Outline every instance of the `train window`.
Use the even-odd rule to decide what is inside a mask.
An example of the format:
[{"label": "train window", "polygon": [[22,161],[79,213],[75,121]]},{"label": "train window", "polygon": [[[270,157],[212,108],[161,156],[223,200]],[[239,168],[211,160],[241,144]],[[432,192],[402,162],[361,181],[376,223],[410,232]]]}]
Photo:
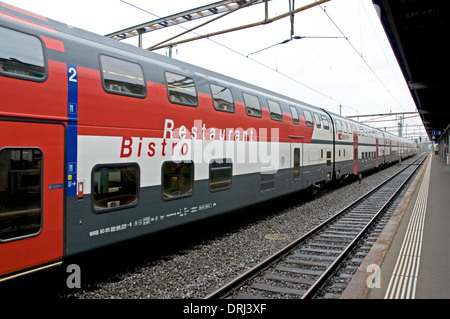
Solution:
[{"label": "train window", "polygon": [[316,122],[316,126],[317,128],[321,128],[321,121],[319,115],[316,113],[314,113],[314,117]]},{"label": "train window", "polygon": [[105,91],[116,94],[139,97],[146,97],[146,87],[142,68],[139,64],[121,59],[105,55],[100,55],[100,61],[102,73],[102,81]]},{"label": "train window", "polygon": [[322,117],[323,127],[325,130],[329,130],[329,122],[327,118],[323,115],[320,117]]},{"label": "train window", "polygon": [[262,115],[261,106],[259,100],[257,96],[246,93],[243,93],[244,101],[246,108],[247,115],[257,117],[261,117]]},{"label": "train window", "polygon": [[210,181],[210,187],[209,185],[211,191],[216,191],[223,190],[231,188],[232,176],[232,164],[230,159],[223,159],[219,160],[214,160],[210,163],[209,167]]},{"label": "train window", "polygon": [[139,181],[139,166],[136,164],[102,164],[94,167],[92,171],[92,183],[93,205],[94,211],[99,213],[101,212],[136,206],[138,201]]},{"label": "train window", "polygon": [[210,84],[210,86],[212,94],[213,101],[213,105],[216,110],[227,112],[234,113],[235,109],[235,106],[232,94],[230,89],[225,87],[213,84]]},{"label": "train window", "polygon": [[342,132],[342,122],[340,120],[336,120],[336,124],[338,132]]},{"label": "train window", "polygon": [[305,118],[306,126],[311,126],[315,125],[313,123],[313,119],[310,111],[306,110],[304,110],[304,114]]},{"label": "train window", "polygon": [[299,124],[299,118],[297,110],[294,106],[290,106],[291,113],[292,115],[293,123],[295,124]]},{"label": "train window", "polygon": [[0,27],[0,38],[2,41],[0,52],[0,74],[3,75],[37,81],[41,81],[45,80],[46,74],[46,66],[43,45],[40,39],[34,36],[2,27]]},{"label": "train window", "polygon": [[272,120],[281,121],[283,120],[283,118],[280,105],[278,102],[270,100],[268,100],[268,104],[270,112],[270,115]]},{"label": "train window", "polygon": [[165,72],[168,94],[169,100],[173,103],[191,106],[198,106],[198,99],[196,87],[193,79],[185,75],[181,75],[169,72]]},{"label": "train window", "polygon": [[164,162],[162,169],[162,196],[164,200],[169,200],[181,198],[190,196],[193,194],[194,178],[194,164],[191,162]]},{"label": "train window", "polygon": [[42,224],[42,153],[39,149],[27,148],[16,148],[6,149],[0,150],[0,242],[13,240],[36,235],[40,232]]}]

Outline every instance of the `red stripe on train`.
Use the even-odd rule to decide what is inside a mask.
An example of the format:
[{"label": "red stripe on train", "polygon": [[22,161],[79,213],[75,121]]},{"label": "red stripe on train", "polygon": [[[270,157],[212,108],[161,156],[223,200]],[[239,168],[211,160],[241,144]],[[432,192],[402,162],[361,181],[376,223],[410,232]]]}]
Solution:
[{"label": "red stripe on train", "polygon": [[0,6],[2,6],[6,8],[29,16],[35,18],[48,22],[47,18],[44,17],[40,15],[27,11],[11,5],[7,4],[3,2],[0,2]]},{"label": "red stripe on train", "polygon": [[24,19],[2,12],[0,12],[0,16],[23,24],[45,30],[50,32],[57,33],[55,29],[49,27]]},{"label": "red stripe on train", "polygon": [[57,50],[55,51],[65,52],[64,44],[62,41],[50,38],[43,36],[41,36],[45,43],[45,45],[48,49]]}]

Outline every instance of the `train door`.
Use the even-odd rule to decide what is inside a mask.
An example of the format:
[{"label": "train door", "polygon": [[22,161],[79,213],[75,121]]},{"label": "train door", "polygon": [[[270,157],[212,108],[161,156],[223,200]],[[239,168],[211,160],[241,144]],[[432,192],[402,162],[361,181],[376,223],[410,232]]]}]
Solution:
[{"label": "train door", "polygon": [[45,267],[59,262],[63,254],[63,214],[64,192],[64,126],[55,124],[33,123],[0,120],[0,278],[7,274],[19,273],[24,270],[31,270],[38,267]]},{"label": "train door", "polygon": [[356,174],[358,173],[358,134],[355,132],[354,131],[353,138],[353,173]]},{"label": "train door", "polygon": [[299,188],[301,185],[301,175],[302,151],[303,145],[302,143],[298,143],[298,140],[292,139],[291,140],[290,147],[292,174],[290,179],[292,182],[293,186],[299,185]]},{"label": "train door", "polygon": [[376,159],[376,167],[379,167],[379,140],[380,139],[376,138],[376,155],[375,153]]},{"label": "train door", "polygon": [[392,163],[392,142],[390,139],[389,144],[389,163]]}]

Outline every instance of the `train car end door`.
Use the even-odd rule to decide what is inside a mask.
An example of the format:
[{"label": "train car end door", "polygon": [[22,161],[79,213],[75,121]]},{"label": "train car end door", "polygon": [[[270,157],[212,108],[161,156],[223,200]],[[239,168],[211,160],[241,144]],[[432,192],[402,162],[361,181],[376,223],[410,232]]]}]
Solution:
[{"label": "train car end door", "polygon": [[356,174],[358,173],[358,134],[355,132],[354,131],[353,138],[353,173]]},{"label": "train car end door", "polygon": [[302,167],[303,143],[301,143],[302,137],[295,138],[291,137],[290,140],[290,154],[291,160],[292,174],[290,179],[291,181],[291,185],[299,185],[297,187],[302,187],[302,173],[301,169]]},{"label": "train car end door", "polygon": [[0,281],[17,276],[22,273],[60,263],[63,255],[63,218],[64,196],[64,151],[65,129],[63,125],[56,124],[0,120]]}]

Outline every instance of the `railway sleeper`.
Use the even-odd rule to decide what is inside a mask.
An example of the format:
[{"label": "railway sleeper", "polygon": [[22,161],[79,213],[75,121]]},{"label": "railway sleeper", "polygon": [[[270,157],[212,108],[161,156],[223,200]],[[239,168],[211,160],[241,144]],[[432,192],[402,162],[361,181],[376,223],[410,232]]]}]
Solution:
[{"label": "railway sleeper", "polygon": [[327,260],[331,261],[335,259],[335,257],[331,256],[318,255],[312,254],[295,253],[291,255],[291,257],[302,258],[316,260]]},{"label": "railway sleeper", "polygon": [[320,237],[325,238],[338,238],[351,240],[355,238],[355,236],[351,235],[342,234],[338,234],[330,233],[327,232],[325,233],[320,234]]},{"label": "railway sleeper", "polygon": [[306,292],[307,291],[303,290],[288,288],[276,286],[271,286],[266,284],[262,284],[256,283],[251,286],[251,288],[264,291],[292,295],[303,296]]},{"label": "railway sleeper", "polygon": [[330,263],[311,261],[296,259],[292,259],[290,258],[283,261],[285,263],[291,263],[301,265],[310,266],[321,267],[326,268],[329,264]]},{"label": "railway sleeper", "polygon": [[255,294],[239,293],[236,298],[239,299],[273,299],[268,297]]},{"label": "railway sleeper", "polygon": [[272,274],[268,274],[263,278],[270,280],[284,282],[288,282],[296,284],[301,284],[310,286],[311,285],[314,283],[312,280],[307,280],[309,279],[299,277],[283,276]]},{"label": "railway sleeper", "polygon": [[[344,245],[340,244],[335,244],[335,242],[337,241],[328,239],[320,240],[322,239],[318,239],[313,242],[311,242],[307,245],[311,246],[320,247],[331,248],[335,248],[342,249]],[[346,244],[349,242],[347,241],[343,242],[342,243]]]},{"label": "railway sleeper", "polygon": [[323,236],[321,235],[313,241],[319,241],[330,242],[331,244],[335,242],[336,243],[340,245],[342,245],[346,243],[348,243],[356,237],[356,233],[355,235],[351,234],[350,235],[330,234],[324,234]]},{"label": "railway sleeper", "polygon": [[307,269],[301,268],[297,268],[282,266],[278,266],[274,268],[279,271],[294,273],[305,275],[321,276],[320,275],[324,272],[320,271]]},{"label": "railway sleeper", "polygon": [[336,229],[328,229],[327,228],[326,233],[340,235],[338,234],[347,235],[351,235],[355,234],[355,236],[358,232],[358,229],[352,228],[351,229],[347,228],[342,228],[338,230]]},{"label": "railway sleeper", "polygon": [[303,250],[302,251],[312,252],[318,254],[340,254],[341,252],[341,250],[325,249],[317,249],[305,247],[301,249]]}]

